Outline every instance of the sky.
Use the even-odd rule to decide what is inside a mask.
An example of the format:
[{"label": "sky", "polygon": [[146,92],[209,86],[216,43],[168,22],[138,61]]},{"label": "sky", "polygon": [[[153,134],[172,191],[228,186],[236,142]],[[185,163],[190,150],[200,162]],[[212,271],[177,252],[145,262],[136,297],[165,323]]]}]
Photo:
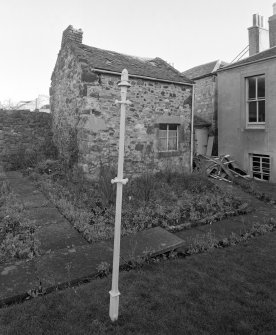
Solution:
[{"label": "sky", "polygon": [[160,57],[168,62],[181,72],[195,66],[219,59],[230,62],[248,45],[248,27],[252,26],[252,17],[256,12],[264,16],[266,23],[269,16],[273,14],[272,7],[274,0],[131,0],[0,0],[0,103],[9,101],[16,103],[21,100],[33,100],[40,94],[49,95],[50,79],[57,57],[60,48],[62,33],[70,24],[75,28],[83,30],[83,43],[91,46],[136,56],[145,57]]}]

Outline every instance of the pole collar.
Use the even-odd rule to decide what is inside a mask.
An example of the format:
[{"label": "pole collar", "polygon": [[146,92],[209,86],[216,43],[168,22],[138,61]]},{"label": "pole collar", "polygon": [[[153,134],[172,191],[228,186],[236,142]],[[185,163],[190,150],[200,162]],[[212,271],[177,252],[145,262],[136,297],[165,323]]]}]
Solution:
[{"label": "pole collar", "polygon": [[131,103],[131,101],[127,100],[123,101],[115,100],[115,104],[125,104],[130,105]]},{"label": "pole collar", "polygon": [[115,177],[115,178],[111,180],[111,181],[112,184],[116,183],[120,183],[124,185],[128,182],[128,178],[124,179],[120,179],[117,177]]},{"label": "pole collar", "polygon": [[113,298],[114,298],[120,295],[120,292],[119,291],[115,292],[111,290],[112,291],[109,291],[110,296]]}]

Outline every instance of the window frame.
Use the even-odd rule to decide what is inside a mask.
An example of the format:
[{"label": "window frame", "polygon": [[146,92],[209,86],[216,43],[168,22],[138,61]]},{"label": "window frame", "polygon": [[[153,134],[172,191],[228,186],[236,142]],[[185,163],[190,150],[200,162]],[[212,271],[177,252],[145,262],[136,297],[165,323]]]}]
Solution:
[{"label": "window frame", "polygon": [[[265,92],[264,97],[258,97],[258,78],[264,78],[264,86],[266,82],[265,74],[257,74],[259,75],[254,75],[246,77],[246,124],[246,128],[264,129],[266,124],[266,121],[262,122],[258,121],[259,115],[259,102],[264,101],[264,111],[265,121],[266,119],[266,103],[265,105],[266,99],[266,94]],[[256,104],[256,117],[257,121],[255,122],[250,122],[249,119],[249,103],[251,102],[255,102]],[[255,97],[253,98],[249,98],[249,79],[255,79]]]},{"label": "window frame", "polygon": [[[268,182],[270,181],[271,173],[271,158],[269,155],[261,154],[255,154],[251,153],[250,156],[250,170],[252,177],[258,180]],[[260,166],[259,170],[255,170],[254,172],[254,163],[253,159],[259,159],[259,166]],[[264,164],[269,164],[269,166],[270,167],[266,168],[263,166]],[[261,179],[253,175],[256,174],[257,174],[261,176]],[[264,159],[268,160],[268,163],[267,162],[263,162],[263,158]],[[266,176],[269,178],[265,179],[264,180],[264,176]],[[266,171],[264,170],[268,170],[268,172]]]},{"label": "window frame", "polygon": [[[179,151],[179,124],[177,123],[159,123],[159,125],[158,130],[159,128],[158,141],[159,145],[158,147],[158,151],[162,153],[171,152],[175,152]],[[176,126],[176,149],[169,150],[169,126],[173,126],[172,125]],[[166,125],[166,137],[161,137],[160,134],[160,126],[162,125]],[[161,150],[160,147],[160,140],[162,139],[166,139],[166,150]]]}]

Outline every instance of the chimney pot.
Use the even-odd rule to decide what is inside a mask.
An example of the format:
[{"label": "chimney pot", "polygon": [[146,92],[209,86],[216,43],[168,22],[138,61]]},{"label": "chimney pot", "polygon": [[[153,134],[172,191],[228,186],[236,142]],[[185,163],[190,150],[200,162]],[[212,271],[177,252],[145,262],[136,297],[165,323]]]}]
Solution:
[{"label": "chimney pot", "polygon": [[251,56],[269,48],[269,37],[268,30],[264,28],[264,23],[263,16],[262,16],[258,14],[254,14],[253,17],[253,26],[249,28],[248,27],[249,39],[249,56]]},{"label": "chimney pot", "polygon": [[263,16],[262,16],[258,14],[254,14],[253,17],[253,27],[259,27],[263,28]]},{"label": "chimney pot", "polygon": [[71,42],[73,42],[77,44],[81,44],[82,42],[82,37],[83,33],[81,29],[74,29],[72,25],[69,25],[64,31],[63,33],[61,47],[63,47],[66,43]]},{"label": "chimney pot", "polygon": [[269,19],[268,24],[269,22],[269,32],[270,48],[276,46],[276,3],[274,3],[273,6],[273,14]]}]

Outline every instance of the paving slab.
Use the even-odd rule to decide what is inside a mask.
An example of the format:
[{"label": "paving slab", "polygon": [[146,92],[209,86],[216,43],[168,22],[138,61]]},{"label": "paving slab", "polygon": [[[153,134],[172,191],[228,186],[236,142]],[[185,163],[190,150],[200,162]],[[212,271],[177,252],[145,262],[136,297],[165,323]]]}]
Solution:
[{"label": "paving slab", "polygon": [[[26,297],[26,292],[35,289],[38,285],[40,281],[47,292],[57,287],[63,286],[69,283],[76,283],[83,280],[94,277],[97,273],[97,267],[102,262],[106,262],[112,265],[113,253],[113,241],[109,240],[87,245],[57,250],[53,252],[29,261],[0,266],[0,304],[11,302],[17,299]],[[121,241],[121,256],[120,264],[122,265],[132,260],[138,259],[147,255],[157,255],[177,248],[183,243],[182,239],[158,227],[143,231],[131,236],[123,237]]]},{"label": "paving slab", "polygon": [[0,265],[0,306],[6,303],[11,302],[15,302],[23,298],[27,297],[27,291],[32,288],[36,287],[39,283],[37,276],[35,264],[33,260],[29,261],[25,261],[17,262],[10,264]]},{"label": "paving slab", "polygon": [[22,178],[22,173],[18,171],[5,171],[5,178],[8,179],[18,179]]},{"label": "paving slab", "polygon": [[233,233],[240,235],[251,229],[254,223],[252,220],[247,220],[246,216],[242,216],[240,217],[234,218],[230,218],[220,221],[214,222],[214,223],[198,227],[198,231],[199,231],[205,234],[210,232],[216,238],[220,240],[221,240],[226,237],[231,235]]},{"label": "paving slab", "polygon": [[41,207],[39,208],[30,208],[25,210],[23,214],[26,218],[32,221],[32,222],[36,227],[45,226],[52,224],[57,224],[64,221],[67,221],[61,213],[54,207]]},{"label": "paving slab", "polygon": [[41,193],[41,192],[37,190],[33,184],[27,179],[22,177],[18,177],[20,178],[7,179],[11,187],[14,191],[15,193],[20,194],[37,194]]},{"label": "paving slab", "polygon": [[272,218],[276,218],[274,214],[274,209],[270,208],[265,208],[266,212],[264,214],[262,210],[256,210],[255,212],[245,215],[241,215],[236,217],[232,217],[219,221],[209,224],[201,226],[188,230],[184,230],[174,233],[176,236],[180,237],[184,241],[181,247],[176,249],[179,252],[185,252],[191,244],[194,239],[199,238],[199,239],[207,235],[205,234],[211,233],[213,237],[220,241],[234,233],[238,235],[242,235],[246,232],[250,231],[254,224],[259,223],[264,223],[266,219]]},{"label": "paving slab", "polygon": [[39,193],[40,194],[22,194],[20,195],[16,194],[16,197],[19,202],[22,203],[25,209],[35,208],[46,207],[50,207],[55,208],[55,207],[51,202],[51,201],[46,198],[43,194]]},{"label": "paving slab", "polygon": [[154,256],[175,249],[183,244],[183,240],[177,236],[159,227],[154,228],[150,229],[139,232],[140,233],[130,235],[123,238],[123,242],[121,245],[121,255],[122,259],[135,259],[138,257],[144,256],[142,254]]},{"label": "paving slab", "polygon": [[69,223],[64,220],[58,223],[53,223],[49,225],[44,225],[37,228],[35,232],[35,236],[37,237],[40,242],[39,250],[41,254],[60,249],[68,248],[72,248],[76,246],[87,245],[88,243],[82,236],[82,235],[75,230]]}]

